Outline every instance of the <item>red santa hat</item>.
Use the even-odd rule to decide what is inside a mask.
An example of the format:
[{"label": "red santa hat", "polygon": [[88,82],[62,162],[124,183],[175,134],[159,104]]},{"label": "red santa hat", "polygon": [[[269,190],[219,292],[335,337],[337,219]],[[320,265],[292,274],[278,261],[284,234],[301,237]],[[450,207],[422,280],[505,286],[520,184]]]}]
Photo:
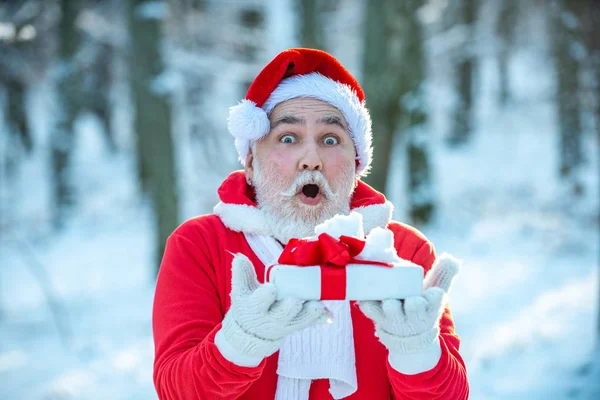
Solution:
[{"label": "red santa hat", "polygon": [[370,167],[372,156],[372,143],[371,120],[364,99],[364,92],[354,77],[331,55],[323,51],[304,48],[292,48],[279,53],[258,75],[249,88],[245,98],[238,105],[231,107],[228,122],[228,129],[234,137],[240,161],[244,163],[253,142],[267,135],[270,131],[270,123],[268,116],[278,103],[294,98],[305,97],[315,98],[328,103],[337,108],[344,116],[348,124],[350,133],[355,145],[357,164],[356,176],[366,175]]}]

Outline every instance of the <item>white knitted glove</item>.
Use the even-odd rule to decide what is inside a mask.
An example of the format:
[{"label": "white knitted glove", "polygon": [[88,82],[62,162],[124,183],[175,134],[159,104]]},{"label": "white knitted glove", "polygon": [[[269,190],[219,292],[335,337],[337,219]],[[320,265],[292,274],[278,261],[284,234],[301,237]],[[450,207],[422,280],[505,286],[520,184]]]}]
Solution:
[{"label": "white knitted glove", "polygon": [[360,310],[375,323],[376,336],[389,350],[391,359],[393,355],[408,355],[421,352],[428,352],[438,341],[438,336],[440,331],[439,322],[447,301],[446,294],[450,287],[453,279],[458,272],[459,266],[459,261],[445,253],[438,258],[425,278],[423,296],[408,297],[404,301],[396,299],[389,299],[382,301],[363,301],[359,303]]},{"label": "white knitted glove", "polygon": [[316,323],[327,321],[327,314],[323,304],[318,301],[303,301],[293,298],[286,298],[276,302],[276,290],[273,283],[260,284],[257,279],[254,267],[250,260],[242,254],[236,254],[232,263],[232,275],[231,306],[224,318],[220,331],[216,334],[215,343],[225,358],[236,364],[244,366],[257,366],[261,360],[277,351],[286,336],[291,333]]}]

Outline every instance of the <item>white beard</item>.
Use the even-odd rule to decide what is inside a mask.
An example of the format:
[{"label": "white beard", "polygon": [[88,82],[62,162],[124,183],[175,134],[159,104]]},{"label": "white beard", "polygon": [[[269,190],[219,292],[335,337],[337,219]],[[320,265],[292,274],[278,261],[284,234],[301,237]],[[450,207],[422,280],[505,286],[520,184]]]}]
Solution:
[{"label": "white beard", "polygon": [[316,220],[311,220],[307,221],[298,217],[282,217],[276,213],[270,212],[263,208],[267,221],[269,231],[272,236],[281,243],[286,244],[291,238],[302,238],[312,236],[315,234],[315,227],[337,214],[349,215],[350,211],[349,205],[331,213],[324,214]]},{"label": "white beard", "polygon": [[[300,238],[313,236],[315,227],[338,214],[348,215],[350,211],[350,199],[356,184],[354,170],[349,168],[347,173],[340,174],[336,180],[337,186],[335,191],[330,188],[328,183],[320,172],[308,172],[304,174],[320,181],[325,188],[324,192],[328,195],[322,199],[323,204],[312,206],[304,204],[295,195],[291,197],[282,193],[290,190],[285,186],[278,171],[267,169],[263,170],[259,164],[257,158],[254,158],[254,181],[257,198],[258,206],[265,214],[269,233],[278,241],[285,244],[292,238]],[[299,174],[295,182],[301,181]]]}]

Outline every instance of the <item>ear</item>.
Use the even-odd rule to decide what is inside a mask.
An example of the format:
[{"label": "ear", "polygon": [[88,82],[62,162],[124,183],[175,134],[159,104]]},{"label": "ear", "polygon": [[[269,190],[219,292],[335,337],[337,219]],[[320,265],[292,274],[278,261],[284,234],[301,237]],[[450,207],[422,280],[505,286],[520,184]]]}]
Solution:
[{"label": "ear", "polygon": [[252,182],[253,178],[254,169],[253,168],[253,160],[254,156],[253,153],[252,148],[251,148],[247,156],[245,161],[244,168],[246,179],[248,181]]}]

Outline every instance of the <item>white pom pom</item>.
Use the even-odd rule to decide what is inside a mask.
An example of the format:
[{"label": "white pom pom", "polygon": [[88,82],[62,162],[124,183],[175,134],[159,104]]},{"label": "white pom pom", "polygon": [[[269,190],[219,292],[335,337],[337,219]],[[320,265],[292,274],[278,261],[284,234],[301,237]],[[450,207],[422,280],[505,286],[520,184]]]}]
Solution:
[{"label": "white pom pom", "polygon": [[352,212],[348,215],[337,215],[316,226],[315,228],[315,232],[318,237],[321,233],[325,233],[339,240],[340,236],[344,235],[347,236],[352,236],[363,239],[364,235],[362,215],[356,212]]},{"label": "white pom pom", "polygon": [[231,107],[228,120],[228,130],[235,138],[245,140],[251,142],[259,139],[268,134],[270,130],[270,122],[266,113],[253,102],[249,100],[242,100],[238,105]]},{"label": "white pom pom", "polygon": [[367,236],[365,246],[362,252],[356,256],[356,259],[378,261],[392,263],[398,263],[402,261],[397,255],[393,241],[393,231],[379,227],[375,227]]}]

